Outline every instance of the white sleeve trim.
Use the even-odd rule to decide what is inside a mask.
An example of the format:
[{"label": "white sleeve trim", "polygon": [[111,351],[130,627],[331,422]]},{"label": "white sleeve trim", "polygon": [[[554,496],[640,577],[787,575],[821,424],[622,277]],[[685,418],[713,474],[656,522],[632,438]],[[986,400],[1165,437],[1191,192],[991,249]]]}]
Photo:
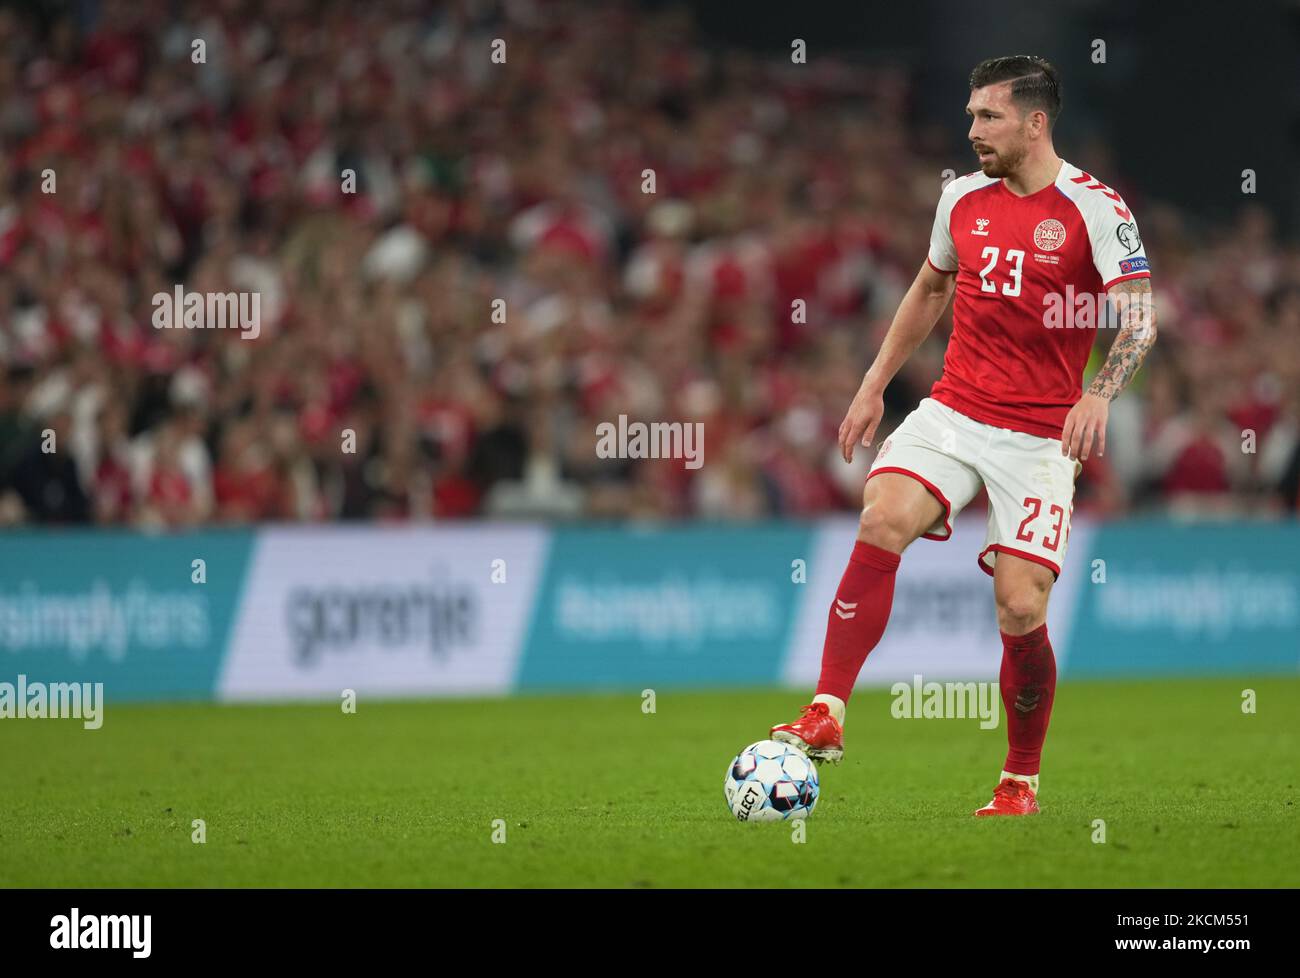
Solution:
[{"label": "white sleeve trim", "polygon": [[1089,239],[1094,267],[1106,287],[1121,279],[1150,277],[1149,264],[1134,215],[1117,192],[1090,174],[1066,162],[1062,167],[1056,185],[1075,205],[1083,218]]},{"label": "white sleeve trim", "polygon": [[958,200],[969,193],[987,186],[998,179],[987,177],[978,171],[952,180],[944,189],[938,202],[928,255],[928,262],[939,271],[951,273],[958,271],[958,258],[950,226],[952,212]]}]

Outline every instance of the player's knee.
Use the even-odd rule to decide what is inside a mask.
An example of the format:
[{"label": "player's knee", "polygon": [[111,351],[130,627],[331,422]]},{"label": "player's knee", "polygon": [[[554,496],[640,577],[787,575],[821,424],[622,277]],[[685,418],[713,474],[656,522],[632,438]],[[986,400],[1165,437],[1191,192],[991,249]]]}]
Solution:
[{"label": "player's knee", "polygon": [[1048,594],[1050,589],[1037,580],[1029,580],[1012,587],[1006,588],[996,595],[998,620],[1000,629],[1009,634],[1022,634],[1035,628],[1045,620]]},{"label": "player's knee", "polygon": [[892,552],[901,553],[914,537],[905,514],[896,508],[884,505],[877,500],[866,504],[860,514],[858,539]]}]

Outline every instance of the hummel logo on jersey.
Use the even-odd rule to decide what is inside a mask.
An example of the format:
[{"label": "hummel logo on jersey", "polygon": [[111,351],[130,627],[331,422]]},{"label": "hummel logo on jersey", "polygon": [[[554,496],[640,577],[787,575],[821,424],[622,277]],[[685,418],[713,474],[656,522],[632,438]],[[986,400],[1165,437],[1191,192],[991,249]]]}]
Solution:
[{"label": "hummel logo on jersey", "polygon": [[856,617],[856,611],[857,603],[853,603],[845,602],[837,598],[835,602],[835,613],[842,619],[850,619]]},{"label": "hummel logo on jersey", "polygon": [[976,221],[977,229],[972,229],[971,234],[979,236],[987,236],[988,232],[986,229],[990,222],[989,218],[978,218]]}]

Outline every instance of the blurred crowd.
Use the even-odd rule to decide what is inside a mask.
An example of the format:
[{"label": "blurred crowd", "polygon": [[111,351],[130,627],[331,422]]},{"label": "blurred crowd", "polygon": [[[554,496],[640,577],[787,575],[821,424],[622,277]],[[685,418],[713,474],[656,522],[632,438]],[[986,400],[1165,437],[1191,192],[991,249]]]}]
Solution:
[{"label": "blurred crowd", "polygon": [[[839,423],[925,253],[942,179],[975,167],[952,147],[964,130],[959,91],[948,129],[918,127],[906,68],[733,51],[702,39],[682,11],[530,0],[479,3],[106,0],[70,16],[0,11],[0,523],[91,523],[162,527],[254,521],[399,520],[482,516],[755,518],[857,509],[870,451],[845,465],[835,445]],[[1300,246],[1280,238],[1267,213],[1245,206],[1230,224],[1206,225],[1123,182],[1122,159],[1104,145],[1070,145],[1067,110],[1059,150],[1121,190],[1139,219],[1154,272],[1160,340],[1136,383],[1112,405],[1106,455],[1087,462],[1075,510],[1103,516],[1156,509],[1192,513],[1292,513],[1300,500]],[[596,454],[597,425],[626,419],[704,424],[703,466],[689,470],[680,459],[607,459]],[[257,339],[228,330],[154,328],[154,295],[186,292],[257,292],[261,301]],[[926,393],[941,368],[948,314],[888,390],[885,433]],[[1089,371],[1105,357],[1101,336]]]}]

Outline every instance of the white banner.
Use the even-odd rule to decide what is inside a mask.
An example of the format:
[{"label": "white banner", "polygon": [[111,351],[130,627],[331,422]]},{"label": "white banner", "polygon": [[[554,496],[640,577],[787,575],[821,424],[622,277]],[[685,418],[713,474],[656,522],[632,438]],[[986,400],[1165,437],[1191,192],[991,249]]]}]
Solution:
[{"label": "white banner", "polygon": [[475,524],[470,526],[405,528],[273,528],[260,532],[217,692],[220,700],[340,698],[346,688],[362,696],[409,696],[507,693],[512,689],[546,551],[547,531],[542,527]]},{"label": "white banner", "polygon": [[[926,681],[997,680],[1002,656],[991,577],[977,566],[977,557],[983,548],[987,523],[983,512],[958,517],[950,540],[942,542],[920,539],[904,553],[897,576],[892,612],[882,641],[870,654],[859,678],[858,686],[883,686],[921,674]],[[822,520],[815,538],[806,589],[791,638],[783,679],[788,685],[813,687],[818,679],[829,610],[857,537],[857,517]],[[1085,521],[1075,520],[1071,529],[1066,564],[1049,602],[1048,629],[1061,671],[1077,598],[1082,586],[1075,576],[1089,573],[1086,559],[1093,530]]]}]

